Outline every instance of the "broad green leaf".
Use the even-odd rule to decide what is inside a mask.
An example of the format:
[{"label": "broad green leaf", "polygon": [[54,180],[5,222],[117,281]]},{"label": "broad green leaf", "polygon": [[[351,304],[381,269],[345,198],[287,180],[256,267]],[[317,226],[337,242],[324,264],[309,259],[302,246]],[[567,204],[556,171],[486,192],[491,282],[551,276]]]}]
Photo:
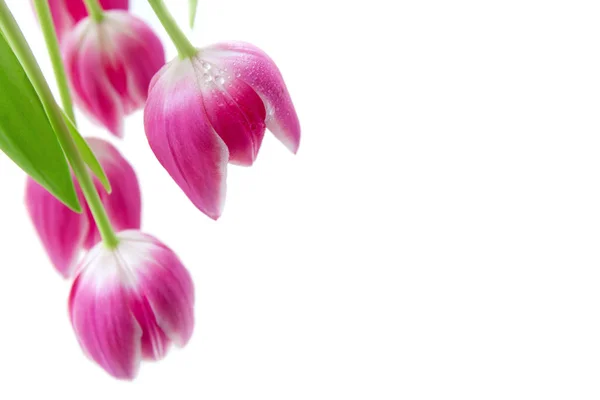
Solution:
[{"label": "broad green leaf", "polygon": [[196,17],[196,16],[198,4],[198,0],[189,0],[189,16],[190,20],[189,21],[191,29],[192,27],[193,29]]},{"label": "broad green leaf", "polygon": [[94,175],[99,179],[106,191],[110,194],[112,190],[110,183],[100,163],[86,141],[81,135],[78,130],[68,116],[63,111],[63,115],[72,136],[81,156]]},{"label": "broad green leaf", "polygon": [[31,177],[67,206],[75,211],[80,212],[81,208],[75,191],[71,174],[65,155],[59,143],[39,98],[20,63],[3,35],[0,33],[0,149]]}]

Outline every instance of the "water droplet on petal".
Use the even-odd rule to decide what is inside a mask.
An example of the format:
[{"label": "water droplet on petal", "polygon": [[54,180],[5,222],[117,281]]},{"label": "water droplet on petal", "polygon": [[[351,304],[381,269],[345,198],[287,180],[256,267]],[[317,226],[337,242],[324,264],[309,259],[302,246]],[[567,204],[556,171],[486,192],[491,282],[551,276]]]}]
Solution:
[{"label": "water droplet on petal", "polygon": [[212,67],[211,64],[208,63],[204,61],[201,62],[201,67],[203,68],[204,72],[208,72]]}]

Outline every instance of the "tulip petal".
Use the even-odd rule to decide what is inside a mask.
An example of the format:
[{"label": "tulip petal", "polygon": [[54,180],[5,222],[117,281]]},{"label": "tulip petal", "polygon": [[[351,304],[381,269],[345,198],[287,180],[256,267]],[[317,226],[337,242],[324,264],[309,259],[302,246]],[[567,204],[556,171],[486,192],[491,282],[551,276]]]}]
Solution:
[{"label": "tulip petal", "polygon": [[221,215],[226,191],[226,178],[229,153],[224,142],[214,131],[206,115],[191,60],[173,60],[174,65],[167,65],[168,72],[158,75],[161,79],[152,83],[144,113],[144,125],[149,144],[158,160],[197,208],[213,219],[217,219]]},{"label": "tulip petal", "polygon": [[[57,6],[62,3],[61,8],[64,8],[67,14],[70,18],[73,24],[76,24],[79,20],[83,19],[88,16],[88,13],[85,5],[84,0],[62,0],[54,1],[50,0]],[[103,2],[106,3],[106,1]]]},{"label": "tulip petal", "polygon": [[153,252],[154,268],[145,272],[140,273],[140,283],[143,288],[156,316],[158,324],[175,344],[180,347],[185,346],[192,336],[194,325],[194,289],[191,277],[175,253],[163,245],[161,249],[157,249]]},{"label": "tulip petal", "polygon": [[142,330],[136,321],[129,307],[129,298],[126,290],[127,284],[122,272],[118,267],[119,261],[115,259],[115,254],[104,250],[103,244],[99,244],[86,256],[81,265],[80,271],[73,285],[69,300],[69,310],[71,322],[81,346],[85,353],[111,375],[120,379],[132,379],[136,376],[141,359],[141,342]]},{"label": "tulip petal", "polygon": [[293,153],[297,152],[300,141],[300,126],[296,112],[281,73],[275,64],[266,53],[251,44],[240,42],[226,42],[210,46],[202,50],[201,58],[209,62],[214,63],[230,72],[249,85],[259,94],[266,104],[267,112],[266,124],[268,129]]},{"label": "tulip petal", "polygon": [[126,113],[128,109],[134,108],[135,100],[129,99],[128,86],[127,71],[124,65],[117,59],[113,60],[104,60],[105,62],[103,69],[109,82],[112,87],[122,99],[124,111]]},{"label": "tulip petal", "polygon": [[47,253],[53,265],[63,277],[69,278],[74,271],[79,253],[82,248],[88,228],[87,217],[83,214],[75,213],[51,195],[47,190],[30,178],[27,178],[25,201],[29,215]]},{"label": "tulip petal", "polygon": [[117,92],[103,69],[98,66],[106,67],[102,55],[102,31],[106,27],[102,24],[97,24],[86,19],[67,37],[63,46],[63,57],[73,90],[74,98],[78,105],[93,119],[106,127],[110,132],[119,137],[123,136],[123,123],[124,111]]},{"label": "tulip petal", "polygon": [[165,65],[165,54],[163,45],[159,38],[145,22],[126,13],[112,12],[111,17],[112,19],[123,26],[128,26],[129,31],[136,33],[127,39],[117,42],[113,53],[116,58],[120,57],[122,64],[126,66],[126,85],[127,93],[123,93],[121,97],[129,99],[129,105],[126,109],[126,115],[134,111],[143,107],[147,98],[149,84],[158,70]]},{"label": "tulip petal", "polygon": [[258,153],[264,134],[266,126],[265,122],[266,112],[263,102],[253,89],[242,81],[234,78],[222,77],[212,80],[205,84],[202,93],[205,109],[212,126],[228,147],[229,153],[229,161],[236,164],[247,166],[252,165]]},{"label": "tulip petal", "polygon": [[[87,138],[86,140],[110,180],[112,189],[110,194],[105,191],[100,181],[94,177],[95,187],[104,206],[115,231],[120,231],[130,229],[139,229],[141,225],[141,196],[139,183],[134,170],[117,149],[110,143],[104,140],[96,138]],[[95,222],[89,206],[85,203],[85,213],[89,222],[89,228],[84,244],[84,249],[89,249],[102,239]]]},{"label": "tulip petal", "polygon": [[140,326],[143,332],[141,340],[142,355],[144,359],[157,360],[161,359],[166,355],[171,341],[159,326],[151,306],[147,298],[141,293],[134,292],[130,296],[130,308],[136,320]]},{"label": "tulip petal", "polygon": [[[131,230],[123,232],[119,235],[122,241],[119,252],[124,264],[134,268],[138,290],[143,293],[155,316],[156,322],[163,332],[179,347],[184,346],[190,340],[194,326],[194,287],[190,274],[173,251],[152,236]],[[143,327],[144,325],[138,317],[138,321]]]},{"label": "tulip petal", "polygon": [[100,4],[101,4],[103,9],[105,10],[118,9],[127,10],[129,7],[129,0],[100,0]]},{"label": "tulip petal", "polygon": [[124,113],[127,115],[143,107],[147,97],[149,84],[154,75],[165,63],[164,49],[160,40],[147,24],[141,20],[126,13],[120,12],[110,12],[106,21],[106,26],[103,33],[114,42],[110,45],[105,45],[104,64],[103,69],[112,86],[118,94],[123,104]]},{"label": "tulip petal", "polygon": [[106,173],[110,178],[112,192],[109,194],[104,191],[99,181],[95,180],[96,187],[101,196],[104,205],[114,228],[117,232],[130,229],[139,229],[141,225],[141,199],[140,186],[134,170],[117,149],[110,143],[104,140],[95,138],[87,138],[88,143],[96,155]]}]

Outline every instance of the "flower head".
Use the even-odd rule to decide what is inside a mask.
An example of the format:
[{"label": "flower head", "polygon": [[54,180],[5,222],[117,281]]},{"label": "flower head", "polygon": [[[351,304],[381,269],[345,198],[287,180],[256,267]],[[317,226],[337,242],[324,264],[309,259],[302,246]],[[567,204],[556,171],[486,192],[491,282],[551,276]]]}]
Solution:
[{"label": "flower head", "polygon": [[[88,16],[88,13],[83,0],[49,0],[49,4],[52,17],[59,41],[82,19]],[[99,0],[101,7],[106,10],[117,9],[127,10],[129,7],[129,0]]]},{"label": "flower head", "polygon": [[110,374],[118,379],[134,379],[142,359],[157,360],[165,356],[171,343],[181,347],[188,343],[193,331],[194,321],[194,288],[190,275],[174,252],[156,239],[138,231],[125,231],[118,234],[119,244],[115,249],[107,249],[102,242],[96,245],[81,262],[69,299],[69,314],[75,333],[84,352]]},{"label": "flower head", "polygon": [[[90,248],[100,240],[100,235],[90,211],[78,185],[76,186],[81,204],[85,204],[83,213],[78,214],[71,210],[53,196],[45,189],[29,177],[26,186],[26,204],[29,215],[48,254],[55,268],[66,278],[71,276],[81,251]],[[94,179],[95,185],[99,193],[100,197],[115,230],[139,229],[141,224],[141,198],[139,184],[134,170],[113,145],[101,139],[91,138],[86,140],[95,154],[111,183],[112,190],[110,194],[106,193],[98,180]]]},{"label": "flower head", "polygon": [[293,153],[297,152],[300,139],[300,125],[291,99],[280,72],[272,60],[261,50],[249,44],[237,42],[223,43],[200,49],[194,57],[185,59],[175,59],[162,68],[152,80],[144,115],[145,129],[149,144],[159,161],[194,204],[211,218],[216,219],[221,215],[226,191],[226,168],[228,162],[246,166],[253,165],[260,148],[266,127]]},{"label": "flower head", "polygon": [[152,30],[141,20],[124,11],[106,11],[101,22],[97,22],[89,17],[79,22],[73,31],[69,33],[61,47],[68,76],[73,90],[76,103],[96,120],[117,136],[123,136],[123,121],[125,116],[144,106],[148,93],[149,84],[153,76],[165,63],[164,49],[160,40]]}]

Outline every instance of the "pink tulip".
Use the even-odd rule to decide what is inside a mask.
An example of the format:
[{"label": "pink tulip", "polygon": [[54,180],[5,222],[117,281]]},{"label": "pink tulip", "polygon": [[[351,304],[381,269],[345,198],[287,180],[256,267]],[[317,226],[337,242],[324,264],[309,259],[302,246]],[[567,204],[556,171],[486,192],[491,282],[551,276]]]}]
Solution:
[{"label": "pink tulip", "polygon": [[258,48],[246,43],[233,42],[218,44],[202,49],[192,58],[174,60],[164,66],[152,80],[144,115],[145,129],[148,141],[158,160],[197,208],[215,220],[221,215],[225,199],[227,162],[247,166],[252,165],[258,154],[266,127],[293,153],[297,152],[300,139],[300,125],[291,99],[281,74],[272,60]]},{"label": "pink tulip", "polygon": [[[88,14],[85,6],[83,0],[49,0],[49,5],[59,41],[74,27],[77,22],[86,17]],[[129,0],[99,0],[100,4],[105,10],[118,9],[127,10],[129,7]]]},{"label": "pink tulip", "polygon": [[147,24],[125,11],[107,11],[103,20],[99,23],[88,17],[77,24],[74,30],[67,35],[62,45],[62,50],[66,69],[74,94],[76,104],[116,136],[122,137],[124,117],[143,107],[147,98],[149,84],[153,76],[165,63],[164,49],[160,40]]},{"label": "pink tulip", "polygon": [[165,356],[171,342],[180,347],[186,345],[192,335],[194,324],[194,288],[190,275],[174,252],[151,236],[133,230],[118,233],[119,243],[116,249],[107,249],[102,242],[97,244],[81,262],[69,299],[69,310],[71,322],[81,347],[88,356],[114,377],[121,379],[134,379],[142,359],[157,360]]},{"label": "pink tulip", "polygon": [[[100,240],[100,235],[78,185],[76,186],[81,204],[85,204],[84,211],[80,214],[73,212],[32,179],[28,178],[26,186],[26,207],[44,247],[56,269],[66,278],[71,276],[81,251],[90,248]],[[141,198],[139,185],[135,172],[112,144],[100,139],[90,138],[88,142],[102,166],[112,186],[112,194],[107,194],[99,182],[95,179],[95,185],[115,230],[139,229],[141,224]]]}]

